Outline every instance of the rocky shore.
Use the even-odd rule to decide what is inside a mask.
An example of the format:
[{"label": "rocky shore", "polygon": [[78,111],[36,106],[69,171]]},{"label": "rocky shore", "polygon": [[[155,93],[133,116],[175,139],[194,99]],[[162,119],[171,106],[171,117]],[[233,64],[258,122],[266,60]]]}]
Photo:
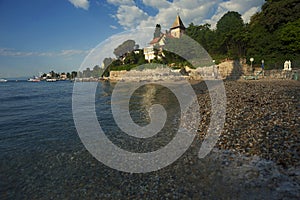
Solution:
[{"label": "rocky shore", "polygon": [[[229,173],[228,177],[235,179],[244,179],[244,183],[255,185],[259,187],[270,187],[272,199],[292,199],[300,198],[300,82],[296,81],[263,79],[256,81],[228,81],[224,82],[226,90],[227,100],[227,109],[225,126],[219,139],[215,147],[215,152],[222,152],[221,156],[226,152],[230,152],[230,156],[220,161],[225,165],[232,166],[229,168],[225,167]],[[198,96],[202,112],[202,119],[200,124],[198,137],[201,142],[204,138],[209,123],[210,115],[210,99],[209,95],[205,89],[205,85],[201,84],[195,84],[194,87],[198,91]],[[221,154],[210,154],[219,157]],[[248,167],[243,169],[242,165]]]},{"label": "rocky shore", "polygon": [[[223,84],[225,84],[227,103],[227,111],[224,129],[216,146],[218,149],[231,150],[249,156],[258,155],[266,159],[269,159],[284,167],[299,165],[300,157],[300,82],[296,81],[280,80],[261,80],[257,81],[228,81]],[[210,112],[210,100],[209,95],[205,90],[201,90],[204,84],[199,84],[194,86],[196,90],[204,91],[203,94],[198,94],[200,104],[202,112],[202,119],[199,133],[205,133],[209,122]],[[200,135],[200,140],[205,135]]]}]

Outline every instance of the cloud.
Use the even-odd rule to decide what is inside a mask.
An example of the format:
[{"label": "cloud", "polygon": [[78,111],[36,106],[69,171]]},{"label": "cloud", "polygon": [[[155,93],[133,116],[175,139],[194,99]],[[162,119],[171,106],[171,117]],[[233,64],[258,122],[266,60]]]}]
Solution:
[{"label": "cloud", "polygon": [[260,11],[260,7],[252,7],[252,8],[245,12],[242,16],[243,19],[245,23],[249,23],[252,16],[256,13]]},{"label": "cloud", "polygon": [[108,3],[113,4],[118,6],[121,5],[126,5],[131,6],[135,5],[135,4],[134,0],[107,0]]},{"label": "cloud", "polygon": [[[202,24],[207,23],[211,24],[214,29],[218,20],[228,11],[235,11],[241,14],[245,23],[249,22],[251,16],[260,10],[261,5],[265,2],[262,0],[173,0],[173,2],[165,0],[142,0],[138,1],[128,0],[107,0],[108,3],[118,6],[117,13],[113,15],[113,16],[123,28],[128,29],[133,28],[154,27],[158,22],[164,29],[168,29],[172,24],[178,12],[179,13],[186,27],[192,22],[195,24]],[[152,16],[147,13],[147,6],[158,10],[155,16]]]},{"label": "cloud", "polygon": [[67,50],[63,50],[56,52],[30,52],[18,51],[14,49],[4,48],[0,48],[0,56],[11,57],[30,57],[34,56],[45,57],[50,57],[59,56],[68,57],[78,55],[85,55],[90,51],[88,50],[72,50],[74,49]]},{"label": "cloud", "polygon": [[110,28],[113,29],[118,29],[118,27],[113,25],[110,25]]},{"label": "cloud", "polygon": [[76,8],[81,8],[85,10],[88,10],[89,8],[89,0],[69,0],[69,2],[73,4]]},{"label": "cloud", "polygon": [[167,8],[171,6],[171,3],[165,0],[143,0],[143,3],[148,6],[150,6],[154,8],[160,9],[163,8]]},{"label": "cloud", "polygon": [[79,55],[86,54],[90,51],[88,50],[76,50],[70,49],[72,50],[63,50],[59,53],[56,55],[61,56],[70,56]]},{"label": "cloud", "polygon": [[5,48],[0,48],[0,56],[10,56],[14,57],[21,56],[19,57],[26,56],[24,57],[29,56],[33,56],[37,53],[31,52],[25,52],[17,51],[13,49]]},{"label": "cloud", "polygon": [[206,17],[210,15],[214,8],[215,4],[211,1],[180,0],[177,0],[172,3],[168,2],[168,7],[160,8],[159,11],[156,16],[152,17],[150,17],[146,20],[140,23],[140,27],[147,27],[151,26],[152,28],[155,24],[160,23],[164,30],[165,29],[169,29],[170,27],[173,23],[178,12],[180,15],[182,20],[186,27],[192,22],[195,24],[202,24]]},{"label": "cloud", "polygon": [[142,21],[147,20],[147,19],[149,16],[142,10],[135,6],[132,6],[123,5],[119,6],[116,16],[120,25],[124,27],[126,29],[133,29],[137,27],[140,23]]}]

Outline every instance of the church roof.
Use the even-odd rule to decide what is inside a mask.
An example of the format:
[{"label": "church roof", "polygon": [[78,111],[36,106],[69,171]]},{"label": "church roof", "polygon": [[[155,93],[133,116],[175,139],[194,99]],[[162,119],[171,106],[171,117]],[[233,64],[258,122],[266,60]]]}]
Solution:
[{"label": "church roof", "polygon": [[161,38],[162,37],[156,37],[158,38],[154,38],[150,43],[151,44],[155,44],[159,42]]},{"label": "church roof", "polygon": [[177,15],[175,20],[171,28],[172,29],[178,28],[185,29],[185,27],[179,15]]},{"label": "church roof", "polygon": [[152,45],[158,44],[162,39],[167,38],[175,38],[169,33],[165,34],[163,34],[159,37],[153,39],[149,44]]}]

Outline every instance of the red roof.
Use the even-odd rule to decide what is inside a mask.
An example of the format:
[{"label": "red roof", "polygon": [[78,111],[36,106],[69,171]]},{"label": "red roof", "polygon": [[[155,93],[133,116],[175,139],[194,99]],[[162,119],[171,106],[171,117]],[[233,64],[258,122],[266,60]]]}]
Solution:
[{"label": "red roof", "polygon": [[150,43],[151,44],[155,44],[159,42],[161,38],[162,37],[156,37],[158,38],[154,38]]}]

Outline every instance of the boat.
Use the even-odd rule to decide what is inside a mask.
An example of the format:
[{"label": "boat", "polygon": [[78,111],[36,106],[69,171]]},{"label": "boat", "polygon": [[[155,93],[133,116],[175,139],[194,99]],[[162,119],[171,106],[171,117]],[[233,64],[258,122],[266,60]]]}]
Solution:
[{"label": "boat", "polygon": [[28,79],[27,81],[30,82],[40,82],[40,78],[35,76],[33,77]]},{"label": "boat", "polygon": [[56,82],[57,80],[58,79],[50,78],[45,80],[48,82]]},{"label": "boat", "polygon": [[7,80],[2,78],[0,78],[0,82],[7,82]]}]

